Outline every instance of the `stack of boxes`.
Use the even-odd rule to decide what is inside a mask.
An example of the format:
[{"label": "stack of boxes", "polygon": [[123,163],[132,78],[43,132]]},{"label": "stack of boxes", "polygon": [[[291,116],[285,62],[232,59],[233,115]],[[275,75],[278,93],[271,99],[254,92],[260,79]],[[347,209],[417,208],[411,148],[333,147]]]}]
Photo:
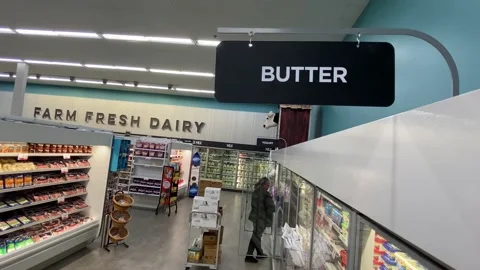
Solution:
[{"label": "stack of boxes", "polygon": [[222,187],[222,182],[221,180],[207,179],[201,179],[199,183],[198,197],[199,196],[204,196],[206,188],[210,187],[211,188],[216,188],[221,189]]},{"label": "stack of boxes", "polygon": [[202,262],[205,264],[209,264],[213,265],[216,264],[217,258],[217,247],[218,249],[218,264],[221,264],[221,246],[223,235],[223,227],[217,227],[217,213],[221,214],[223,210],[219,205],[221,188],[207,186],[200,190],[204,196],[196,196],[193,201],[192,210],[192,217],[191,226],[206,228],[210,229],[202,234]]}]

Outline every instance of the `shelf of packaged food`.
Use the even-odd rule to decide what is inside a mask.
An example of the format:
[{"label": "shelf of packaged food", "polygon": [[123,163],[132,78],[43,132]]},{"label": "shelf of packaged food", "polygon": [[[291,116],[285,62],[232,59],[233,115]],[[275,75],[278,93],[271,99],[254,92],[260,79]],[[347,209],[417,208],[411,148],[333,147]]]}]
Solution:
[{"label": "shelf of packaged food", "polygon": [[167,158],[164,158],[156,157],[144,156],[133,156],[133,158],[140,158],[150,160],[163,160]]},{"label": "shelf of packaged food", "polygon": [[[90,206],[79,209],[75,209],[75,210],[68,213],[64,213],[61,215],[56,216],[52,217],[39,221],[32,222],[15,228],[8,229],[4,231],[0,232],[0,236],[4,235],[20,230],[37,225],[42,224],[42,223],[57,219],[64,219],[68,218],[68,215],[69,215],[81,212],[90,208]],[[66,214],[67,216],[63,216]]]},{"label": "shelf of packaged food", "polygon": [[16,157],[23,156],[24,158],[31,157],[80,157],[91,157],[93,153],[0,153],[0,157]]},{"label": "shelf of packaged food", "polygon": [[[11,207],[7,207],[0,209],[0,213],[8,212],[11,211],[25,208],[29,207],[58,201],[58,198],[53,198],[55,199],[44,200],[16,206]],[[80,196],[86,195],[89,193],[87,192],[81,192],[83,193],[78,193],[61,197],[62,198],[66,198],[64,199]]]},{"label": "shelf of packaged food", "polygon": [[157,165],[147,164],[137,163],[133,163],[134,166],[138,166],[149,167],[156,167],[161,168],[165,166],[163,165]]},{"label": "shelf of packaged food", "polygon": [[[77,244],[79,240],[78,237],[74,238],[71,236],[76,236],[79,234],[89,231],[91,231],[92,236],[95,237],[93,234],[96,232],[96,228],[100,227],[99,221],[95,220],[90,220],[76,227],[56,235],[52,235],[46,239],[42,240],[22,248],[12,251],[0,256],[0,268],[4,269],[9,267],[12,261],[27,260],[42,252],[46,252],[51,245],[55,243],[62,243],[61,245],[70,241],[73,241],[72,244]],[[35,262],[38,264],[38,261]]]},{"label": "shelf of packaged food", "polygon": [[166,151],[165,149],[161,150],[159,149],[155,149],[139,148],[135,148],[135,150],[142,150],[147,151],[162,152],[166,152]]},{"label": "shelf of packaged food", "polygon": [[28,174],[32,173],[49,172],[57,172],[61,171],[66,168],[70,171],[71,170],[89,169],[92,167],[88,166],[84,166],[80,167],[72,167],[54,168],[40,169],[32,170],[20,171],[16,171],[0,172],[0,176],[5,175],[9,175]]},{"label": "shelf of packaged food", "polygon": [[52,183],[43,184],[39,185],[33,185],[15,188],[2,189],[0,190],[0,194],[5,193],[27,190],[45,187],[52,186],[62,185],[67,184],[83,182],[87,182],[90,180],[88,179],[81,179],[79,180],[71,180],[58,182]]},{"label": "shelf of packaged food", "polygon": [[145,193],[133,192],[129,191],[126,193],[136,195],[152,196],[158,197],[160,195],[158,194],[149,194]]},{"label": "shelf of packaged food", "polygon": [[131,178],[137,178],[147,180],[153,180],[162,181],[162,179],[160,178],[151,177],[147,176],[136,175],[132,175]]},{"label": "shelf of packaged food", "polygon": [[135,183],[131,183],[130,186],[136,186],[143,187],[154,188],[158,188],[158,190],[161,186],[150,185],[140,184]]},{"label": "shelf of packaged food", "polygon": [[339,233],[339,238],[342,243],[346,246],[347,246],[346,240],[344,236],[343,238],[343,232],[341,228],[332,220],[330,216],[326,215],[326,214],[323,208],[318,208],[317,211],[319,211],[321,214],[329,223],[336,232]]}]

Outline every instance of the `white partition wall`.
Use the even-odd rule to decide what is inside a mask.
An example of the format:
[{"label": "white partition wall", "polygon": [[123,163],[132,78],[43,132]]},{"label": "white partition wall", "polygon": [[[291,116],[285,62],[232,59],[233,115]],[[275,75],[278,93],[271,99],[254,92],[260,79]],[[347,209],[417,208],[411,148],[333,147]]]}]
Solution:
[{"label": "white partition wall", "polygon": [[443,262],[456,269],[478,269],[477,259],[480,253],[480,90],[426,106],[304,143],[273,152],[272,158],[347,204]]}]

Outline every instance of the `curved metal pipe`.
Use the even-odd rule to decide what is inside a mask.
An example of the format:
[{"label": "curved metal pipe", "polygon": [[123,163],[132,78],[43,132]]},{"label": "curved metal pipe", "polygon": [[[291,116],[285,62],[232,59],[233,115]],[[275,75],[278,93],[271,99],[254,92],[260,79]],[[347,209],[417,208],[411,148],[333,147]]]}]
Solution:
[{"label": "curved metal pipe", "polygon": [[219,27],[216,31],[220,34],[247,34],[251,33],[258,34],[300,34],[323,35],[355,35],[359,34],[366,35],[387,35],[410,36],[423,40],[431,45],[438,50],[445,60],[446,61],[450,71],[452,79],[452,96],[458,96],[460,92],[458,69],[453,57],[445,46],[438,40],[432,36],[420,31],[411,29],[397,29],[375,28],[351,28],[329,29],[305,28],[231,28]]}]

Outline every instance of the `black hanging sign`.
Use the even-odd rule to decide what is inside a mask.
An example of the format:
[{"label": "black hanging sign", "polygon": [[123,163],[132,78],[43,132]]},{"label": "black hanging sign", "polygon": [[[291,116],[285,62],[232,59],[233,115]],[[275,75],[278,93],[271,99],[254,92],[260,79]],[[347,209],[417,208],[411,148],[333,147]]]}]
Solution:
[{"label": "black hanging sign", "polygon": [[294,104],[329,105],[360,106],[370,106],[387,107],[393,104],[395,97],[395,83],[394,48],[390,43],[380,42],[361,42],[357,48],[357,42],[298,42],[256,41],[251,48],[246,41],[223,41],[217,46],[216,57],[215,86],[215,97],[219,102],[246,103]]},{"label": "black hanging sign", "polygon": [[278,147],[279,147],[279,140],[270,138],[257,138],[257,147],[264,148],[270,148],[273,150]]}]

